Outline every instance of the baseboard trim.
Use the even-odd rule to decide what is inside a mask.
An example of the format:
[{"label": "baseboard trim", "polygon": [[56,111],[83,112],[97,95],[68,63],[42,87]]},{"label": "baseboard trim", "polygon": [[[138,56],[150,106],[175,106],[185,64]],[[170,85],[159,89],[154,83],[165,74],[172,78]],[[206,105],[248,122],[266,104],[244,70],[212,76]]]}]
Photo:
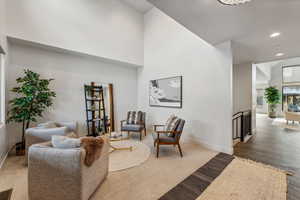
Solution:
[{"label": "baseboard trim", "polygon": [[201,145],[209,149],[214,150],[220,152],[226,153],[232,155],[233,153],[233,147],[226,147],[218,145],[212,144],[211,144],[204,142],[200,141],[202,142],[199,142]]},{"label": "baseboard trim", "polygon": [[1,161],[0,159],[0,169],[1,169],[7,157],[9,152],[6,152],[2,159]]}]

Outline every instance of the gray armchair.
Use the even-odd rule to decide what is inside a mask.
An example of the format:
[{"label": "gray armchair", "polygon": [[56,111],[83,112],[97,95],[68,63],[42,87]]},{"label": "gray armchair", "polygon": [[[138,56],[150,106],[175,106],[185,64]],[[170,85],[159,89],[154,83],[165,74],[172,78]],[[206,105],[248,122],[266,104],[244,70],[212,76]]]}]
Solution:
[{"label": "gray armchair", "polygon": [[73,132],[78,135],[77,130],[77,123],[75,122],[54,122],[55,127],[48,127],[48,123],[44,123],[40,124],[36,127],[30,128],[26,130],[25,135],[25,140],[26,146],[25,144],[26,151],[25,149],[26,158],[25,163],[27,166],[28,158],[28,150],[30,146],[34,144],[46,142],[51,140],[52,135],[59,135],[64,136],[71,132]]},{"label": "gray armchair", "polygon": [[[146,113],[144,112],[139,111],[137,112],[133,111],[129,111],[127,115],[127,119],[121,121],[121,132],[128,132],[128,136],[130,133],[131,132],[136,132],[140,133],[140,139],[141,141],[143,132],[146,137],[146,123],[145,125],[146,117]],[[130,113],[134,113],[131,117],[131,115]],[[135,117],[132,118],[132,116],[133,116]],[[138,118],[140,119],[137,119]]]},{"label": "gray armchair", "polygon": [[[157,150],[157,157],[159,157],[159,146],[162,145],[177,145],[180,153],[181,157],[183,157],[182,150],[179,142],[182,134],[185,123],[185,120],[181,119],[179,119],[179,122],[174,131],[165,131],[164,128],[165,125],[154,125],[154,129],[155,133],[151,134],[153,135],[154,142],[154,146],[156,146]],[[158,127],[163,127],[163,129],[162,130],[158,130]]]}]

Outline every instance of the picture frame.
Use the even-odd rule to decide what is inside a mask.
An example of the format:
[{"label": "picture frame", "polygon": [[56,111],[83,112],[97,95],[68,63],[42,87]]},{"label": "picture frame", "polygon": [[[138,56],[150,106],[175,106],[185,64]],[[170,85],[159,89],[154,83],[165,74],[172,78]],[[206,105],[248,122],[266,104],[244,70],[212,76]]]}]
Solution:
[{"label": "picture frame", "polygon": [[173,76],[175,77],[170,77],[152,80],[149,81],[149,106],[154,107],[159,107],[178,108],[182,108],[182,76]]}]

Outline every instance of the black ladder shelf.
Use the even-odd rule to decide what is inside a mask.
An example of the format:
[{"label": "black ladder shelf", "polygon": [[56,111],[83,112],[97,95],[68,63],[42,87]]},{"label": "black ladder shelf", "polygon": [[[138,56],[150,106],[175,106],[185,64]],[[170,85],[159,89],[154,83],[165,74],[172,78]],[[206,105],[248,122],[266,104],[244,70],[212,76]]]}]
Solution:
[{"label": "black ladder shelf", "polygon": [[84,85],[85,99],[86,108],[86,112],[88,136],[94,136],[94,137],[104,134],[102,133],[107,133],[107,126],[105,108],[104,100],[103,87],[100,85],[96,86],[94,82],[91,82],[91,85]]}]

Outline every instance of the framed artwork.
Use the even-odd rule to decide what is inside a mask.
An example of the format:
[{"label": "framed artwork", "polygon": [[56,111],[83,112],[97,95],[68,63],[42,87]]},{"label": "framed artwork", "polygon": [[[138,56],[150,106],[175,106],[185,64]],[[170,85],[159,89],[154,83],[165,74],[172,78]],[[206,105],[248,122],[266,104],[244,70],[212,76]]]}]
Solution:
[{"label": "framed artwork", "polygon": [[177,77],[172,77],[154,80],[150,80],[149,95],[149,104],[150,106],[163,107],[178,108],[182,108],[182,76],[175,76]]}]

